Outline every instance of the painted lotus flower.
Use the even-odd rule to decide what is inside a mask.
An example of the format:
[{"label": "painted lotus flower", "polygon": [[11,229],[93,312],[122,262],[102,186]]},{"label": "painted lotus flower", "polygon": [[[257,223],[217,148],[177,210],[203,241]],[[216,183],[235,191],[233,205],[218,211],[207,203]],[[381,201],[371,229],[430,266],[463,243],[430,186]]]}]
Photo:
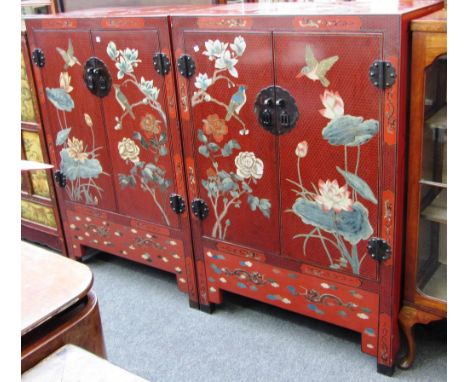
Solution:
[{"label": "painted lotus flower", "polygon": [[60,83],[60,87],[68,93],[70,93],[73,89],[73,88],[70,84],[71,80],[71,76],[67,73],[69,72],[61,72],[59,81]]},{"label": "painted lotus flower", "polygon": [[361,117],[347,115],[334,119],[332,119],[322,131],[322,136],[332,145],[358,146],[366,143],[377,133],[379,126],[379,122],[373,119],[365,120]]},{"label": "painted lotus flower", "polygon": [[338,214],[333,210],[325,211],[318,202],[301,197],[296,200],[292,208],[293,212],[306,224],[314,226],[331,233],[336,233],[340,235],[346,240],[353,245],[358,243],[362,240],[368,239],[372,235],[373,230],[369,222],[368,211],[360,202],[354,202],[349,212],[344,210]]},{"label": "painted lotus flower", "polygon": [[89,114],[85,113],[84,114],[85,123],[86,123],[88,127],[92,128],[93,127],[93,123],[92,119]]},{"label": "painted lotus flower", "polygon": [[140,122],[140,126],[144,132],[145,136],[148,138],[150,138],[157,134],[159,134],[160,130],[159,124],[160,126],[161,121],[157,120],[155,116],[151,113],[147,113],[141,120]]},{"label": "painted lotus flower", "polygon": [[226,50],[228,45],[227,43],[223,43],[219,40],[209,40],[205,42],[205,44],[206,52],[205,50],[202,54],[208,56],[209,60],[211,61],[222,56],[224,51]]},{"label": "painted lotus flower", "polygon": [[315,201],[321,205],[324,211],[328,211],[332,209],[338,213],[342,211],[350,211],[353,203],[350,197],[350,192],[348,191],[346,186],[339,187],[338,182],[335,180],[332,181],[328,180],[324,182],[320,179],[318,184],[319,188],[319,194],[315,196]]},{"label": "painted lotus flower", "polygon": [[212,79],[210,79],[206,73],[202,74],[199,74],[195,79],[195,87],[201,90],[202,91],[206,91],[208,87],[212,84]]},{"label": "painted lotus flower", "polygon": [[227,69],[228,71],[231,75],[232,76],[236,78],[238,77],[238,72],[234,65],[236,65],[238,61],[235,57],[231,57],[231,52],[227,49],[220,58],[216,59],[215,64],[215,68],[220,69]]},{"label": "painted lotus flower", "polygon": [[243,37],[241,36],[239,36],[234,39],[234,43],[230,44],[230,47],[232,51],[236,53],[237,56],[242,56],[246,48],[246,43]]},{"label": "painted lotus flower", "polygon": [[224,119],[219,118],[218,114],[207,115],[207,118],[203,120],[203,132],[207,135],[212,134],[214,140],[218,143],[220,143],[228,132],[228,127]]},{"label": "painted lotus flower", "polygon": [[341,97],[338,92],[334,92],[327,90],[325,90],[324,94],[320,96],[321,101],[325,108],[318,111],[325,117],[332,120],[337,118],[343,116],[344,112],[344,103]]},{"label": "painted lotus flower", "polygon": [[308,149],[308,145],[307,141],[303,141],[299,143],[296,148],[295,153],[299,158],[303,158],[307,155]]},{"label": "painted lotus flower", "polygon": [[262,160],[256,157],[253,152],[240,152],[235,159],[235,164],[237,168],[237,175],[243,179],[253,178],[256,179],[260,179],[263,175],[264,169],[264,165]]},{"label": "painted lotus flower", "polygon": [[70,112],[74,107],[74,101],[70,96],[64,89],[60,88],[46,88],[46,93],[47,97],[57,109],[64,111]]},{"label": "painted lotus flower", "polygon": [[88,155],[88,153],[82,151],[84,150],[83,141],[78,139],[74,137],[73,136],[71,140],[70,137],[67,142],[67,150],[70,157],[71,158],[82,163],[87,159]]},{"label": "painted lotus flower", "polygon": [[159,93],[159,89],[153,86],[153,80],[146,81],[144,77],[141,77],[139,86],[141,91],[148,97],[155,101],[157,100]]},{"label": "painted lotus flower", "polygon": [[118,150],[120,155],[123,160],[129,160],[134,163],[139,162],[139,157],[140,149],[132,139],[123,137],[123,140],[118,143]]}]

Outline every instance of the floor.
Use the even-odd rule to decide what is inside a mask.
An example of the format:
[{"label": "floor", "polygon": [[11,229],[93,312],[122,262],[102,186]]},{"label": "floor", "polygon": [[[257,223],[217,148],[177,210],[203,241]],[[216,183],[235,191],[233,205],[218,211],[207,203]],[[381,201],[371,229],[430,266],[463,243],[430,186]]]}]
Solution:
[{"label": "floor", "polygon": [[[94,289],[98,296],[109,361],[151,381],[225,381],[285,382],[320,381],[391,381],[388,377],[377,374],[375,358],[360,352],[360,336],[354,332],[238,296],[225,294],[224,302],[211,315],[188,307],[188,296],[178,291],[173,275],[119,258],[100,253],[86,261],[94,273]],[[446,323],[442,322],[428,327],[420,326],[416,328],[418,352],[414,367],[408,371],[396,370],[392,381],[447,381],[447,367]]]}]

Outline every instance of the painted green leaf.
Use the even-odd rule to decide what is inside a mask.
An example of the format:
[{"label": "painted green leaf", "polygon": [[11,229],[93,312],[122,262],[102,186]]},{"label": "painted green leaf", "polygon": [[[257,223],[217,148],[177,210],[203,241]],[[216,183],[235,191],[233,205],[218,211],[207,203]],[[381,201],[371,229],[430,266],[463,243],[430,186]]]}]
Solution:
[{"label": "painted green leaf", "polygon": [[228,191],[237,189],[238,187],[236,183],[235,184],[229,176],[228,178],[224,178],[221,183],[222,191],[224,192],[228,192]]},{"label": "painted green leaf", "polygon": [[346,181],[359,195],[375,204],[379,203],[378,202],[373,192],[370,187],[363,179],[358,176],[354,174],[341,169],[337,165],[336,170],[344,177]]},{"label": "painted green leaf", "polygon": [[344,116],[331,120],[322,131],[322,136],[332,145],[358,146],[367,143],[377,132],[379,128],[379,121],[371,119],[364,121],[363,117],[359,117],[348,115],[344,115]]},{"label": "painted green leaf", "polygon": [[207,144],[209,150],[213,152],[215,152],[219,150],[221,148],[215,143],[210,142],[209,144],[208,142],[208,146]]},{"label": "painted green leaf", "polygon": [[166,156],[168,154],[168,150],[167,150],[166,146],[162,145],[164,146],[160,146],[159,149],[159,154],[162,156]]},{"label": "painted green leaf", "polygon": [[57,133],[56,141],[56,145],[58,146],[64,144],[66,141],[68,137],[71,130],[71,128],[67,128],[62,130]]},{"label": "painted green leaf", "polygon": [[74,102],[70,95],[62,88],[46,88],[46,93],[47,97],[53,104],[57,109],[69,112],[74,108]]},{"label": "painted green leaf", "polygon": [[208,158],[210,154],[209,153],[208,149],[206,145],[203,145],[199,146],[198,150],[200,154],[207,158]]},{"label": "painted green leaf", "polygon": [[113,41],[110,41],[107,47],[106,51],[110,58],[114,61],[116,60],[119,54],[115,44]]},{"label": "painted green leaf", "polygon": [[69,156],[68,149],[62,149],[60,153],[61,158],[61,162],[60,167],[65,176],[71,180],[75,180],[78,178],[88,179],[89,178],[97,178],[102,172],[102,168],[100,162],[96,159],[90,159],[86,158],[83,162],[75,159]]},{"label": "painted green leaf", "polygon": [[252,192],[252,190],[250,186],[244,181],[242,183],[242,189],[247,192],[250,193]]},{"label": "painted green leaf", "polygon": [[231,155],[233,151],[233,149],[240,149],[241,147],[237,141],[238,140],[232,139],[226,143],[221,151],[221,155],[222,153],[223,157],[227,157]]},{"label": "painted green leaf", "polygon": [[247,200],[249,204],[252,211],[255,211],[259,205],[260,200],[259,199],[259,198],[253,195],[249,194]]},{"label": "painted green leaf", "polygon": [[270,212],[271,204],[269,200],[267,199],[260,199],[259,204],[259,208],[262,213],[266,218],[270,218]]},{"label": "painted green leaf", "polygon": [[206,144],[208,141],[207,137],[206,136],[200,128],[198,131],[198,140],[201,142]]}]

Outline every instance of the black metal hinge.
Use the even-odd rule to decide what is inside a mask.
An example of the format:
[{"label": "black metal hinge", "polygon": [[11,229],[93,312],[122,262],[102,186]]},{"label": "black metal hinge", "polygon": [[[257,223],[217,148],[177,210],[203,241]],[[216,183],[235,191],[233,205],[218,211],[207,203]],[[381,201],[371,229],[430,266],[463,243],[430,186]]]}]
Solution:
[{"label": "black metal hinge", "polygon": [[170,68],[171,66],[169,58],[164,53],[160,52],[161,53],[156,53],[153,57],[153,64],[155,69],[158,74],[162,75],[166,75],[170,72]]},{"label": "black metal hinge", "polygon": [[187,78],[189,78],[195,73],[196,67],[195,62],[191,56],[186,54],[183,54],[177,61],[177,65],[179,73],[183,76]]},{"label": "black metal hinge", "polygon": [[67,180],[66,176],[59,170],[54,173],[54,178],[58,185],[63,188],[66,187]]},{"label": "black metal hinge", "polygon": [[378,88],[383,90],[392,86],[395,82],[396,78],[396,74],[395,69],[390,62],[386,61],[379,60],[375,60],[371,66],[369,70],[369,78],[372,84]]},{"label": "black metal hinge", "polygon": [[185,203],[181,195],[174,193],[169,196],[171,209],[177,214],[182,214],[185,210]]},{"label": "black metal hinge", "polygon": [[386,260],[390,257],[392,252],[391,248],[387,242],[381,238],[373,237],[368,241],[367,250],[368,254],[375,260],[380,261]]},{"label": "black metal hinge", "polygon": [[31,54],[32,60],[33,63],[40,68],[44,67],[45,63],[45,57],[43,51],[39,48],[35,48]]}]

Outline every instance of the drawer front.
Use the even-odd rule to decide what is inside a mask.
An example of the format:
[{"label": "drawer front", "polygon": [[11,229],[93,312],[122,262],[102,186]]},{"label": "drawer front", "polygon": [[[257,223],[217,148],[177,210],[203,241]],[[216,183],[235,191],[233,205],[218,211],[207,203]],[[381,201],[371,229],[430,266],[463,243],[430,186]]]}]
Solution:
[{"label": "drawer front", "polygon": [[132,219],[129,224],[123,224],[115,221],[105,213],[87,213],[83,211],[77,211],[67,210],[68,222],[66,228],[74,250],[80,246],[93,248],[156,268],[176,274],[179,288],[183,291],[187,291],[187,280],[184,255],[183,241],[169,237],[169,232],[153,226],[140,224]]},{"label": "drawer front", "polygon": [[[361,333],[363,337],[363,351],[376,355],[377,341],[379,296],[351,285],[347,285],[326,279],[291,271],[247,258],[243,258],[205,248],[204,253],[209,301],[215,303],[221,303],[221,290],[232,292],[305,315],[335,324]],[[354,284],[351,278],[348,284]]]}]

